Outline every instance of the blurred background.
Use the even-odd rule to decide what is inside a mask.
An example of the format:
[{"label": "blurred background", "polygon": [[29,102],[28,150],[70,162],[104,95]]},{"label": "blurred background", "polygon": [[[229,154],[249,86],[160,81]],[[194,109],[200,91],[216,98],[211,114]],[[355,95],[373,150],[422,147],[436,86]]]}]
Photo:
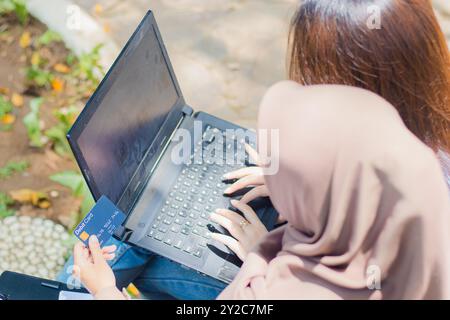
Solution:
[{"label": "blurred background", "polygon": [[[0,271],[11,270],[53,279],[69,255],[74,241],[71,231],[94,203],[74,160],[65,138],[66,133],[107,69],[148,9],[153,9],[186,100],[191,106],[248,127],[255,127],[259,99],[270,85],[285,78],[285,64],[288,26],[299,0],[84,0],[0,0]],[[436,11],[445,33],[450,40],[450,0],[434,0]]]}]

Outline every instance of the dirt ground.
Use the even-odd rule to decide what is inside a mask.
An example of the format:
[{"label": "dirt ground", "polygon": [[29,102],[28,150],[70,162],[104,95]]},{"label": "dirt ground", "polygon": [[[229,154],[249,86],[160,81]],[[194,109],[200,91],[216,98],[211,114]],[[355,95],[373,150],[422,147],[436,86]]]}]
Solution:
[{"label": "dirt ground", "polygon": [[[68,83],[63,92],[56,93],[46,89],[38,89],[28,86],[25,74],[25,68],[34,48],[23,48],[18,44],[25,27],[33,39],[46,31],[46,27],[32,18],[26,27],[21,26],[14,16],[0,16],[0,25],[4,31],[0,33],[0,87],[5,97],[11,96],[14,92],[24,96],[24,105],[20,107],[15,107],[13,113],[17,118],[10,131],[0,131],[0,168],[10,161],[27,161],[29,165],[28,169],[22,173],[17,173],[5,179],[0,180],[0,192],[8,193],[10,191],[24,188],[42,191],[52,194],[51,200],[52,206],[48,209],[39,209],[27,204],[15,207],[18,214],[45,217],[68,226],[72,223],[73,215],[78,209],[80,200],[73,197],[70,190],[50,180],[48,176],[67,170],[77,170],[77,166],[72,158],[60,156],[53,151],[49,145],[41,149],[30,147],[26,128],[23,123],[23,118],[29,111],[29,101],[37,96],[44,96],[44,102],[41,107],[41,120],[43,128],[49,128],[57,121],[53,114],[54,110],[65,106],[67,98],[71,96],[73,90]],[[41,54],[46,56],[49,65],[63,62],[69,52],[64,46],[62,42],[55,42],[44,48]]]}]

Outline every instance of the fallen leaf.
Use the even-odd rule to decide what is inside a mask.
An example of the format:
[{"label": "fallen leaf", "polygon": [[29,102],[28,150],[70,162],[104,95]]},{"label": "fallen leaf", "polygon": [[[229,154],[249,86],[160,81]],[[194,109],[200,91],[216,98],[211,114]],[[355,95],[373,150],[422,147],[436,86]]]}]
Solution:
[{"label": "fallen leaf", "polygon": [[16,107],[22,107],[24,104],[24,99],[22,95],[15,93],[14,92],[11,98],[11,103]]},{"label": "fallen leaf", "polygon": [[34,66],[38,66],[40,64],[41,60],[40,54],[37,52],[33,52],[32,56],[31,57],[31,64]]},{"label": "fallen leaf", "polygon": [[31,36],[29,32],[28,31],[24,31],[19,40],[19,43],[22,48],[26,48],[30,46],[31,42]]},{"label": "fallen leaf", "polygon": [[16,117],[12,114],[9,113],[4,115],[0,118],[1,123],[5,125],[10,125],[14,123],[16,119]]},{"label": "fallen leaf", "polygon": [[64,86],[64,81],[58,78],[54,78],[51,82],[52,89],[56,92],[61,92],[63,90]]},{"label": "fallen leaf", "polygon": [[65,74],[70,72],[70,68],[67,65],[60,63],[54,65],[54,70],[60,73],[64,73]]},{"label": "fallen leaf", "polygon": [[51,205],[50,199],[46,193],[37,191],[30,189],[21,189],[17,190],[11,191],[9,193],[12,199],[22,204],[30,203],[34,206],[43,209],[48,209]]},{"label": "fallen leaf", "polygon": [[5,87],[0,87],[0,94],[7,95],[9,92],[9,88]]},{"label": "fallen leaf", "polygon": [[103,6],[100,4],[96,4],[94,7],[94,13],[98,15],[100,15],[103,11]]},{"label": "fallen leaf", "polygon": [[103,26],[103,29],[105,33],[111,33],[111,26],[107,23],[106,22]]}]

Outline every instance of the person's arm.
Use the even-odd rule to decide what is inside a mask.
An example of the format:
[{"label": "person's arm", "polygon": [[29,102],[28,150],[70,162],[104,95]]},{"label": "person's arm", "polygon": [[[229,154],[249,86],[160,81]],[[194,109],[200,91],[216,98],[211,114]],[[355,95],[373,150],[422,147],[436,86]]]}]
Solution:
[{"label": "person's arm", "polygon": [[126,295],[118,290],[116,286],[116,280],[111,268],[107,263],[97,238],[96,236],[91,236],[89,239],[89,248],[85,247],[84,244],[80,242],[75,245],[74,252],[74,275],[78,277],[89,292],[93,295],[95,299],[104,300],[123,300],[128,299]]}]

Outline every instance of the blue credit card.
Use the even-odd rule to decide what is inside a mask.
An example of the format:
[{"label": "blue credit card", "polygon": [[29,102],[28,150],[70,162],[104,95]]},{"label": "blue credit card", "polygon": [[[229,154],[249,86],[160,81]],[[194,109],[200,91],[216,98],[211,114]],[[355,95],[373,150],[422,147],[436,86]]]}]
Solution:
[{"label": "blue credit card", "polygon": [[91,210],[84,218],[74,230],[74,235],[79,239],[88,247],[88,240],[91,235],[96,235],[101,246],[107,241],[108,241],[118,226],[120,226],[126,217],[124,213],[113,204],[106,196],[102,196],[97,202]]}]

